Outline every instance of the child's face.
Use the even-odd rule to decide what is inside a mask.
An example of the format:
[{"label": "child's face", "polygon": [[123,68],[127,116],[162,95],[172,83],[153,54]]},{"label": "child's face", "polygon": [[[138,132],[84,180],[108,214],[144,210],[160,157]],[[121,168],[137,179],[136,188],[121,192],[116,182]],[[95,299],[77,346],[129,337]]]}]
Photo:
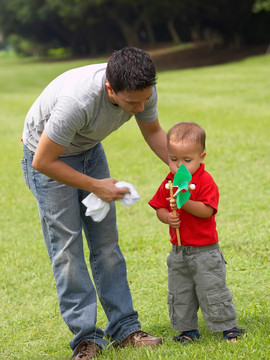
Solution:
[{"label": "child's face", "polygon": [[174,176],[181,164],[184,164],[188,170],[192,175],[197,171],[204,159],[206,154],[202,149],[202,146],[196,142],[178,142],[170,141],[168,146],[169,162],[169,167],[171,172]]}]

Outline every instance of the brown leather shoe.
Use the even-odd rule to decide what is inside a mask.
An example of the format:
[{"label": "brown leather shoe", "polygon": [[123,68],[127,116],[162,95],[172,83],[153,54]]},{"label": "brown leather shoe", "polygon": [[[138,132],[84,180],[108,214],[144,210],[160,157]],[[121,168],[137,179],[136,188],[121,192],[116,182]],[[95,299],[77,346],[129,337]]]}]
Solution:
[{"label": "brown leather shoe", "polygon": [[98,355],[97,354],[101,352],[101,348],[96,344],[90,341],[86,340],[84,340],[78,345],[74,351],[73,356],[74,360],[89,360],[94,358]]},{"label": "brown leather shoe", "polygon": [[118,346],[121,347],[132,346],[136,347],[151,346],[156,346],[162,344],[163,340],[161,337],[153,337],[153,336],[142,331],[138,331],[131,334],[121,342]]}]

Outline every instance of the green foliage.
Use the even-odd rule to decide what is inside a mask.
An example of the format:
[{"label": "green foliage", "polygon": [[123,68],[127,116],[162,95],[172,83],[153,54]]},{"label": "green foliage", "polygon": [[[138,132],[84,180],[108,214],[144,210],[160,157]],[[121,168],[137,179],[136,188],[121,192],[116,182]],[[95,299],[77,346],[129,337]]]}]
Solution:
[{"label": "green foliage", "polygon": [[[133,119],[104,141],[113,177],[133,183],[141,196],[141,201],[128,209],[117,203],[120,244],[127,262],[128,276],[135,307],[139,313],[143,330],[165,337],[165,344],[157,349],[106,349],[100,358],[105,360],[180,359],[188,360],[223,359],[266,360],[270,358],[269,326],[270,322],[269,289],[269,265],[270,173],[269,150],[270,56],[261,56],[230,64],[203,68],[162,72],[158,74],[159,116],[162,125],[166,131],[178,121],[195,121],[202,125],[207,132],[206,168],[214,177],[220,189],[220,203],[217,221],[221,247],[227,261],[227,282],[233,294],[238,316],[239,326],[245,328],[247,332],[243,339],[234,345],[223,341],[221,334],[210,334],[200,312],[199,319],[202,339],[185,347],[175,343],[171,339],[176,333],[170,326],[167,309],[167,279],[166,258],[170,249],[168,227],[158,221],[153,210],[147,204],[168,171],[167,167],[158,160],[147,147]],[[53,277],[41,232],[36,205],[33,197],[24,184],[19,161],[22,154],[20,141],[25,115],[32,103],[49,81],[59,74],[71,68],[88,64],[88,60],[68,62],[46,63],[0,57],[0,123],[1,155],[0,190],[1,202],[0,253],[0,319],[0,359],[17,360],[58,360],[69,359],[71,355],[68,343],[72,336],[60,317]],[[99,304],[98,309],[98,326],[106,327],[106,318]]]},{"label": "green foliage", "polygon": [[43,56],[47,55],[47,47],[42,44],[37,43],[33,41],[31,41],[19,35],[13,34],[8,37],[7,41],[11,47],[18,55],[29,56]]},{"label": "green foliage", "polygon": [[14,50],[21,54],[28,56],[45,55],[47,50],[52,47],[59,47],[59,43],[65,45],[69,34],[62,23],[61,20],[53,10],[48,6],[47,1],[41,0],[35,0],[31,1],[25,0],[16,0],[12,1],[6,0],[1,0],[0,5],[0,28],[5,40],[9,45],[13,46]]},{"label": "green foliage", "polygon": [[55,49],[49,49],[48,54],[50,56],[54,59],[57,58],[70,58],[71,54],[70,49],[66,48],[59,48]]},{"label": "green foliage", "polygon": [[253,6],[254,12],[266,11],[270,11],[270,0],[255,0],[254,7]]},{"label": "green foliage", "polygon": [[[195,0],[191,1],[163,0],[152,1],[136,0],[65,0],[0,0],[0,29],[5,41],[14,46],[14,42],[10,42],[10,35],[25,39],[14,49],[22,53],[34,55],[44,55],[50,48],[70,48],[73,56],[92,55],[111,52],[113,49],[125,46],[140,46],[144,43],[153,44],[158,42],[209,41],[214,42],[216,38],[221,43],[230,43],[245,44],[252,40],[255,44],[269,42],[269,17],[261,17],[253,13],[253,5],[256,11],[269,10],[269,0],[257,0],[254,6],[254,0],[207,0],[203,1]],[[264,35],[262,39],[262,29]]]}]

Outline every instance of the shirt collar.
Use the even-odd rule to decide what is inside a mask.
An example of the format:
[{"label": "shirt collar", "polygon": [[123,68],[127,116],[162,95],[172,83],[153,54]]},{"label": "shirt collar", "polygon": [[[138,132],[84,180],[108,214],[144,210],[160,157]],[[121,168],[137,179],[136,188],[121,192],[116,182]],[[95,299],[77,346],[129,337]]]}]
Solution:
[{"label": "shirt collar", "polygon": [[[205,164],[203,163],[201,163],[200,166],[197,171],[193,174],[192,179],[191,181],[193,182],[197,182],[203,172],[204,172],[205,168]],[[166,180],[169,181],[173,181],[174,177],[174,176],[171,172],[167,175]]]},{"label": "shirt collar", "polygon": [[192,179],[191,181],[196,183],[199,179],[202,173],[204,172],[205,168],[205,164],[201,163],[201,164],[197,171],[193,174]]}]

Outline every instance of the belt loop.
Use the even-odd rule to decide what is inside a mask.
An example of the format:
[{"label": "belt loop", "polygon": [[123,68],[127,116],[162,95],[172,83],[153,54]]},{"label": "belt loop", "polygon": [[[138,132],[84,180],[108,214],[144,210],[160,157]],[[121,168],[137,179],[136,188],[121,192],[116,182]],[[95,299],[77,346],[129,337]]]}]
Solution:
[{"label": "belt loop", "polygon": [[183,251],[183,247],[181,246],[177,246],[179,245],[172,244],[172,248],[173,252],[177,254]]},{"label": "belt loop", "polygon": [[186,246],[185,249],[185,253],[188,255],[190,255],[195,252],[194,249],[196,249],[190,246]]},{"label": "belt loop", "polygon": [[182,262],[183,260],[183,248],[182,246],[174,245],[174,243],[172,246],[172,250],[175,255],[176,257],[177,255],[177,260],[178,262]]}]

